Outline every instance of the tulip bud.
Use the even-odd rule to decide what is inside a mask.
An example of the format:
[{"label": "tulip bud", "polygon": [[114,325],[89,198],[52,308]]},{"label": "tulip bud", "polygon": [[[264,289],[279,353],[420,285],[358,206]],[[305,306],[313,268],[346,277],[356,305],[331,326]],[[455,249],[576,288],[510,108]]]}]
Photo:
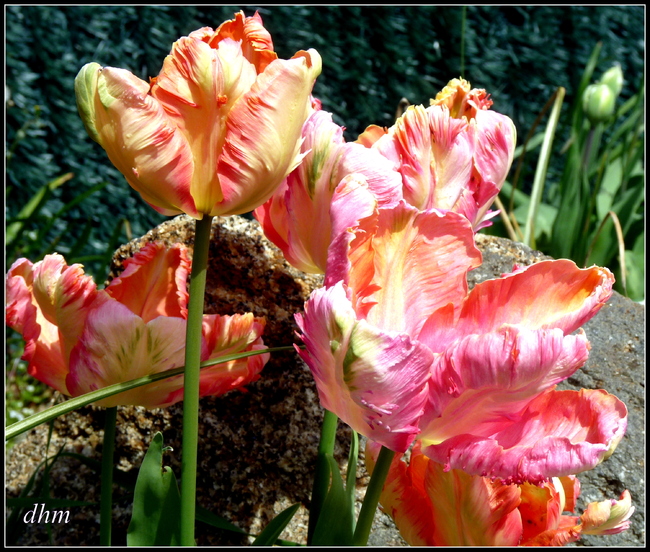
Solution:
[{"label": "tulip bud", "polygon": [[616,93],[606,84],[600,83],[589,85],[586,89],[583,95],[583,106],[585,113],[592,125],[603,122],[613,115],[615,109]]},{"label": "tulip bud", "polygon": [[622,89],[624,80],[622,71],[620,65],[617,64],[606,71],[600,79],[600,83],[607,85],[616,97],[619,95]]}]

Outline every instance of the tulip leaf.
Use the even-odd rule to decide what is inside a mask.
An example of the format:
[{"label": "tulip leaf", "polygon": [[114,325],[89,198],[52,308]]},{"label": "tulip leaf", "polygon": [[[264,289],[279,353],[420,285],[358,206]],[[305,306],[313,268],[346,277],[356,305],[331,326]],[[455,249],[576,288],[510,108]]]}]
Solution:
[{"label": "tulip leaf", "polygon": [[337,464],[332,455],[326,454],[331,473],[331,485],[322,507],[311,544],[317,546],[352,545],[355,526],[355,513],[354,509],[356,481],[356,468],[358,457],[358,435],[353,430],[353,434],[348,463],[348,471],[345,489]]},{"label": "tulip leaf", "polygon": [[[6,441],[43,423],[74,410],[116,394],[184,373],[184,367],[179,367],[155,374],[146,376],[125,382],[114,384],[98,390],[76,397],[32,415],[9,426],[5,430],[5,437]],[[282,346],[273,348],[248,351],[228,355],[200,363],[202,368],[260,354],[289,350],[294,350],[293,346]]]},{"label": "tulip leaf", "polygon": [[5,232],[5,242],[8,247],[12,247],[23,230],[26,222],[37,216],[45,201],[50,193],[73,177],[73,173],[66,173],[41,187],[21,210],[18,215],[16,220],[7,225]]},{"label": "tulip leaf", "polygon": [[200,521],[218,529],[229,531],[249,536],[247,532],[233,524],[229,521],[213,513],[208,510],[197,505],[195,516],[196,520]]},{"label": "tulip leaf", "polygon": [[300,504],[294,504],[276,516],[265,528],[254,541],[251,545],[256,546],[270,546],[274,544],[279,536],[287,525],[291,520],[300,506]]},{"label": "tulip leaf", "polygon": [[141,466],[135,488],[132,517],[127,532],[127,545],[132,546],[171,546],[178,545],[180,541],[180,519],[178,515],[180,508],[180,495],[176,479],[170,467],[162,467],[163,437],[159,431],[154,437]]},{"label": "tulip leaf", "polygon": [[321,546],[352,545],[353,523],[354,517],[350,507],[348,495],[345,491],[337,463],[329,453],[327,457],[332,475],[330,488],[325,498],[313,536],[312,545]]}]

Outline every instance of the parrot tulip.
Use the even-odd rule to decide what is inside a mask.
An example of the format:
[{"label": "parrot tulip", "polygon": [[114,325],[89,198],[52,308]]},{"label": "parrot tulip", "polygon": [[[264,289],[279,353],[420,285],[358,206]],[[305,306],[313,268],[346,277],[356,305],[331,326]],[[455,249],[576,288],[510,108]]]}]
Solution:
[{"label": "parrot tulip", "polygon": [[251,211],[266,201],[286,176],[300,161],[300,131],[312,108],[311,89],[321,70],[321,58],[315,50],[301,51],[289,60],[278,59],[269,34],[263,26],[260,16],[247,17],[241,12],[215,30],[204,26],[175,42],[158,76],[146,83],[126,70],[89,63],[82,68],[74,82],[78,108],[89,135],[105,149],[109,158],[146,202],[159,212],[169,216],[185,213],[197,219],[208,216],[240,214]]},{"label": "parrot tulip", "polygon": [[[144,247],[124,263],[125,270],[103,290],[98,290],[91,277],[85,275],[81,265],[68,266],[61,255],[53,254],[34,264],[25,258],[17,260],[8,272],[6,317],[7,325],[22,334],[26,341],[24,359],[31,375],[68,396],[78,396],[107,386],[182,366],[184,361],[188,293],[185,284],[191,265],[184,247],[178,244],[168,248],[157,242]],[[234,353],[265,348],[261,336],[266,321],[249,314],[228,316],[203,315],[202,361]],[[201,371],[200,395],[220,395],[256,380],[269,357],[264,354],[205,368]],[[96,404],[107,407],[128,404],[156,407],[166,406],[183,399],[183,376],[179,375],[104,399]]]},{"label": "parrot tulip", "polygon": [[360,143],[382,153],[402,175],[404,200],[421,210],[433,208],[458,212],[470,220],[475,231],[491,224],[489,220],[496,212],[488,213],[488,209],[500,191],[512,163],[516,141],[516,130],[512,121],[506,116],[489,110],[492,102],[484,90],[471,89],[468,81],[453,79],[427,108],[420,105],[410,106],[391,128],[385,131],[373,124],[358,138]]},{"label": "parrot tulip", "polygon": [[[313,371],[322,404],[358,432],[395,451],[404,452],[416,437],[422,440],[423,453],[450,469],[461,469],[470,474],[497,477],[509,482],[543,481],[551,477],[575,474],[594,467],[611,453],[625,433],[627,413],[624,403],[603,391],[554,391],[554,386],[571,375],[587,360],[589,344],[580,326],[595,315],[612,293],[613,275],[605,268],[579,269],[571,260],[545,261],[480,284],[468,292],[466,273],[480,264],[481,255],[474,245],[473,232],[468,220],[455,212],[421,211],[403,202],[394,207],[378,209],[341,233],[331,244],[324,288],[314,291],[297,320],[306,348],[299,353]],[[359,186],[353,193],[362,197],[369,191]]]},{"label": "parrot tulip", "polygon": [[304,272],[313,273],[324,273],[326,269],[328,248],[330,243],[332,228],[330,208],[336,188],[344,178],[354,174],[356,180],[364,180],[380,206],[394,204],[402,198],[401,177],[392,167],[391,163],[377,151],[368,149],[357,143],[344,143],[343,128],[333,122],[331,114],[323,111],[315,111],[304,125],[302,132],[303,139],[301,151],[305,156],[303,161],[284,181],[271,198],[254,212],[266,236],[282,250],[287,261]]},{"label": "parrot tulip", "polygon": [[[430,459],[422,453],[420,443],[416,441],[407,464],[400,454],[393,459],[380,499],[383,510],[394,520],[402,536],[412,546],[559,546],[579,540],[583,534],[600,535],[620,533],[630,527],[629,519],[634,512],[629,491],[624,491],[619,500],[610,500],[590,503],[582,516],[568,515],[562,512],[575,512],[576,502],[580,492],[580,481],[574,476],[554,478],[537,486],[530,483],[505,484],[501,480],[467,474],[460,470],[445,471],[442,465]],[[379,446],[369,441],[366,448],[366,467],[372,473]]]}]

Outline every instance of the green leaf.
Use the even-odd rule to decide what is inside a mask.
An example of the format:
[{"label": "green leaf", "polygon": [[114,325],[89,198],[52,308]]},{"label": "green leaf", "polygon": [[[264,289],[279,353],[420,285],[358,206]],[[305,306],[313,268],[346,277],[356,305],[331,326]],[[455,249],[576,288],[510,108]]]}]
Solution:
[{"label": "green leaf", "polygon": [[621,185],[623,176],[622,158],[619,158],[607,164],[601,185],[601,188],[596,199],[596,209],[598,220],[602,220],[607,214],[607,212],[611,210],[613,202],[617,192]]},{"label": "green leaf", "polygon": [[[356,468],[358,463],[359,441],[357,432],[352,429],[352,438],[348,461],[348,465],[346,481],[346,491],[348,495],[348,499],[354,519],[354,507],[356,483]],[[354,532],[354,520],[352,528]]]},{"label": "green leaf", "polygon": [[265,528],[254,541],[251,545],[256,546],[270,546],[274,544],[280,535],[297,511],[301,504],[294,504],[276,516]]},{"label": "green leaf", "polygon": [[225,530],[245,535],[249,535],[247,532],[233,524],[229,521],[213,513],[208,510],[197,505],[195,515],[196,520],[200,521],[218,529]]},{"label": "green leaf", "polygon": [[[633,223],[642,216],[642,204],[644,199],[643,182],[643,177],[639,176],[630,180],[631,186],[621,196],[612,207],[620,222],[624,238]],[[609,266],[618,249],[618,241],[612,220],[608,218],[602,225],[602,229],[598,227],[590,237],[590,244],[593,240],[592,249],[587,260],[588,264],[595,264],[599,266]]]},{"label": "green leaf", "polygon": [[132,519],[127,530],[127,545],[132,546],[171,546],[178,545],[180,541],[180,495],[176,480],[171,468],[162,466],[163,438],[161,433],[157,431],[146,454],[139,472],[134,495]]},{"label": "green leaf", "polygon": [[47,197],[52,191],[74,177],[72,173],[67,173],[53,180],[41,187],[32,197],[26,205],[22,208],[17,217],[17,221],[12,223],[7,226],[5,236],[5,242],[9,248],[24,229],[25,223],[37,215],[41,208],[44,204]]},{"label": "green leaf", "polygon": [[544,135],[544,139],[537,164],[531,195],[531,199],[525,225],[523,243],[534,247],[534,235],[538,209],[542,199],[542,194],[545,182],[552,150],[552,146],[556,132],[562,105],[566,90],[562,87],[558,87],[552,109]]},{"label": "green leaf", "polygon": [[627,296],[633,300],[638,301],[645,299],[645,270],[644,231],[636,237],[636,239],[632,250],[627,250],[625,258],[625,266],[627,273]]},{"label": "green leaf", "polygon": [[347,546],[351,545],[354,532],[354,502],[350,503],[349,494],[345,491],[342,479],[336,462],[332,456],[327,455],[331,473],[331,485],[322,507],[311,544],[317,546]]},{"label": "green leaf", "polygon": [[[184,367],[179,367],[126,382],[114,384],[98,390],[71,399],[30,416],[7,427],[5,431],[5,437],[6,441],[43,423],[74,410],[116,394],[184,373]],[[238,359],[261,354],[294,349],[291,345],[260,350],[248,351],[227,355],[201,363],[201,368],[223,363]]]}]

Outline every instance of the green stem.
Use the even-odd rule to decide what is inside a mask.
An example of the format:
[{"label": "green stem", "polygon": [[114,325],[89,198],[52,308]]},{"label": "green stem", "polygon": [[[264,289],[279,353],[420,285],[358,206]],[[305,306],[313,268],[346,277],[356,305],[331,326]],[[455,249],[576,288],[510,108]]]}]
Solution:
[{"label": "green stem", "polygon": [[314,531],[329,487],[329,466],[326,454],[333,455],[337,428],[338,424],[338,417],[333,413],[324,409],[324,416],[321,430],[321,434],[315,470],[309,518],[307,544],[310,545],[312,540]]},{"label": "green stem", "polygon": [[200,379],[201,345],[203,310],[211,226],[213,217],[205,215],[202,219],[196,222],[188,311],[186,338],[182,442],[181,491],[181,530],[180,541],[182,546],[195,546],[194,532],[195,528],[196,493],[196,482],[198,450],[199,384]]},{"label": "green stem", "polygon": [[117,407],[111,407],[106,409],[105,414],[105,420],[101,467],[100,519],[100,546],[111,546],[112,516],[112,492],[114,461],[114,456]]},{"label": "green stem", "polygon": [[357,523],[353,539],[353,545],[358,546],[366,546],[371,529],[372,524],[382,490],[395,452],[382,446],[367,489]]}]

